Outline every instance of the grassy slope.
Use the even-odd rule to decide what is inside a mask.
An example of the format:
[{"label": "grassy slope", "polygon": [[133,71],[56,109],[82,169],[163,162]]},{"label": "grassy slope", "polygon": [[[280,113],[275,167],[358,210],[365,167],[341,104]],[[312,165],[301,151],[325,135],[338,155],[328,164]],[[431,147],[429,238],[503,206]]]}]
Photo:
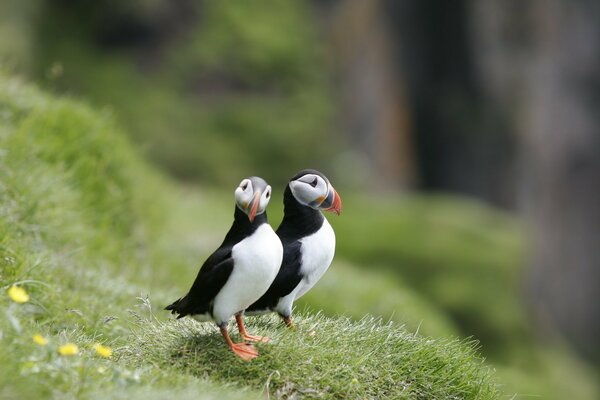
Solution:
[{"label": "grassy slope", "polygon": [[[389,283],[398,279],[428,300],[429,308],[440,309],[452,318],[461,336],[473,336],[480,340],[486,356],[496,368],[507,393],[555,399],[572,398],[590,399],[598,397],[597,372],[578,359],[564,343],[554,341],[540,342],[532,328],[523,301],[522,271],[525,260],[523,231],[516,221],[477,202],[443,195],[397,197],[345,196],[344,210],[369,218],[335,218],[334,225],[339,238],[338,253],[358,265],[368,266],[369,274],[387,273]],[[426,313],[423,317],[423,327],[427,328]],[[411,315],[406,315],[407,321],[414,321]]]},{"label": "grassy slope", "polygon": [[[344,234],[344,240],[339,242],[339,253],[359,264],[366,265],[401,277],[411,286],[426,294],[428,299],[451,315],[459,323],[463,334],[474,335],[482,340],[488,352],[495,350],[502,354],[510,344],[507,340],[520,340],[527,335],[527,322],[520,301],[520,273],[524,258],[523,240],[517,223],[503,214],[495,212],[477,202],[440,195],[424,197],[388,198],[377,198],[375,211],[372,198],[351,196],[344,203],[345,208],[359,215],[369,215],[369,218],[340,218],[336,225],[337,233]],[[350,234],[361,231],[361,235]]]},{"label": "grassy slope", "polygon": [[[135,298],[148,291],[161,304],[182,290],[175,278],[171,288],[165,279],[189,268],[189,246],[176,235],[169,238],[168,233],[178,232],[175,222],[186,218],[169,192],[174,188],[147,168],[120,137],[110,117],[69,100],[50,98],[14,80],[0,76],[0,249],[2,293],[16,282],[31,294],[31,301],[21,306],[11,302],[6,295],[0,296],[0,346],[8,351],[0,352],[0,398],[62,397],[88,397],[158,398],[175,395],[198,398],[248,398],[267,388],[272,396],[284,398],[295,393],[336,398],[386,395],[395,398],[495,398],[499,395],[488,368],[476,356],[472,344],[450,340],[433,340],[409,333],[400,326],[311,315],[297,316],[300,328],[290,332],[268,317],[254,319],[248,324],[253,330],[272,336],[275,343],[261,346],[263,357],[248,365],[237,360],[225,349],[214,327],[189,321],[161,321],[148,311],[150,301]],[[68,341],[78,344],[81,353],[70,358],[57,355],[57,346]],[[95,355],[92,346],[99,341],[115,348],[114,357],[108,361]],[[47,347],[34,344],[30,337],[37,332],[50,339]],[[209,235],[197,239],[208,247],[214,239]],[[250,392],[238,393],[240,385]],[[236,384],[234,389],[223,382]]]},{"label": "grassy slope", "polygon": [[[344,212],[341,217],[329,216],[338,236],[338,255],[332,267],[315,288],[297,303],[300,310],[321,310],[327,315],[345,315],[358,320],[368,312],[405,324],[407,329],[436,337],[457,336],[483,338],[482,348],[498,372],[499,381],[504,382],[504,393],[518,393],[517,398],[533,396],[556,400],[571,397],[585,399],[596,398],[595,372],[579,360],[562,344],[537,342],[527,327],[527,318],[519,301],[518,275],[522,258],[522,246],[519,242],[519,228],[514,221],[477,203],[441,196],[409,196],[402,198],[385,198],[344,193]],[[195,277],[198,254],[204,256],[217,245],[226,228],[222,222],[230,219],[231,209],[219,199],[229,196],[230,192],[186,190],[177,194],[179,211],[165,228],[167,246],[177,245],[177,255],[187,258],[167,280],[184,287]],[[272,206],[269,211],[270,222],[275,225],[281,220],[281,209]],[[281,204],[280,194],[274,192],[272,204]],[[447,314],[453,315],[460,323],[459,327]],[[417,281],[420,267],[422,281]],[[164,298],[160,304],[172,299]]]}]

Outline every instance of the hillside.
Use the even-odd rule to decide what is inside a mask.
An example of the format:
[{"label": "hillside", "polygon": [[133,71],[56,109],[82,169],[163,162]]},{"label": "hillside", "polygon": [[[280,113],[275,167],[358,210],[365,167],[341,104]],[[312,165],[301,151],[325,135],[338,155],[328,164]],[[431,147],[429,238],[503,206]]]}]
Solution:
[{"label": "hillside", "polygon": [[[500,396],[490,370],[477,355],[474,342],[451,339],[433,339],[409,332],[399,323],[384,323],[367,317],[358,321],[306,311],[297,315],[298,330],[287,330],[271,317],[251,319],[248,327],[275,340],[260,347],[262,355],[256,362],[242,363],[227,351],[215,327],[190,321],[172,321],[156,309],[181,291],[183,278],[172,278],[174,271],[189,271],[190,244],[171,232],[187,230],[176,223],[186,220],[178,203],[178,188],[144,164],[120,133],[108,111],[95,112],[75,100],[52,98],[17,80],[0,75],[0,247],[1,255],[0,344],[4,350],[0,355],[0,398],[52,398],[252,398],[267,390],[272,398],[289,398],[296,394],[326,398],[448,398],[491,399]],[[10,299],[8,290],[15,285],[25,290],[29,299],[20,304]],[[204,221],[222,235],[218,212]],[[112,348],[112,355],[98,349],[98,344]],[[205,239],[207,248],[216,239],[209,235]],[[67,342],[78,346],[61,348]]]}]

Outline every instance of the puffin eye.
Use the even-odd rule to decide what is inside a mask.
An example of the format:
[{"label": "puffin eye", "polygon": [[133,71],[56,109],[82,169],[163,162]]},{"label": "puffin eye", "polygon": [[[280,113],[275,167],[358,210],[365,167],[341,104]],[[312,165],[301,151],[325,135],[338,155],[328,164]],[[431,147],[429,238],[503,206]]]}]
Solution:
[{"label": "puffin eye", "polygon": [[242,190],[246,191],[244,190],[246,190],[248,186],[248,182],[246,182],[241,186]]},{"label": "puffin eye", "polygon": [[266,194],[266,195],[267,200],[270,196],[270,192],[269,190]]},{"label": "puffin eye", "polygon": [[309,184],[314,188],[316,187],[318,182],[317,178],[313,178],[315,179]]}]

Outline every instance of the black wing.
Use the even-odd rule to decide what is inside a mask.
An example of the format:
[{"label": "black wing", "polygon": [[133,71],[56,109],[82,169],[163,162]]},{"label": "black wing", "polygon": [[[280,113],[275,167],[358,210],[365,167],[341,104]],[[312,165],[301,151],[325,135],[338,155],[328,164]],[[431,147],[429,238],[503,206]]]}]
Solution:
[{"label": "black wing", "polygon": [[266,293],[246,310],[251,311],[259,311],[269,309],[275,307],[280,298],[284,297],[293,291],[301,281],[302,277],[300,272],[301,266],[301,241],[294,241],[283,246],[284,250],[282,264],[277,276]]},{"label": "black wing", "polygon": [[220,291],[227,281],[233,269],[234,264],[230,248],[219,248],[204,262],[188,294],[165,308],[166,310],[170,310],[173,314],[178,313],[178,319],[186,315],[212,313],[213,300]]}]

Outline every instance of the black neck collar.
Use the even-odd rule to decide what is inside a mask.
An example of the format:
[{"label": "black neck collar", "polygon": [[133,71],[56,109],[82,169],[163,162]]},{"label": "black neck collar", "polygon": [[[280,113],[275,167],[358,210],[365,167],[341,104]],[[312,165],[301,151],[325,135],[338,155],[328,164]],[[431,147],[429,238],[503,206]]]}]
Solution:
[{"label": "black neck collar", "polygon": [[251,224],[247,215],[235,205],[234,217],[234,221],[224,240],[223,245],[230,244],[228,245],[233,245],[247,237],[257,230],[259,226],[265,223],[268,223],[268,220],[266,211],[260,214],[255,216],[254,220]]},{"label": "black neck collar", "polygon": [[320,211],[304,205],[298,202],[293,195],[288,183],[284,193],[284,216],[282,221],[277,230],[277,234],[282,238],[296,240],[314,233],[320,229],[324,220],[324,216]]}]

